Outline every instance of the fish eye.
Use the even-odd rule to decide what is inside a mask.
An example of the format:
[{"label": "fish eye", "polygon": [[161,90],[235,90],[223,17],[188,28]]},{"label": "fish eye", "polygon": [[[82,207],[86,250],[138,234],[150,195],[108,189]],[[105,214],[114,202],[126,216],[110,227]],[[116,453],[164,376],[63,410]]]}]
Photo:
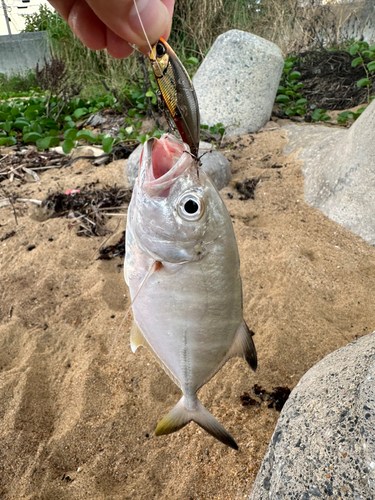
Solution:
[{"label": "fish eye", "polygon": [[188,221],[195,221],[199,220],[202,216],[204,212],[204,205],[203,201],[197,194],[193,192],[183,194],[178,202],[178,213],[181,218]]},{"label": "fish eye", "polygon": [[156,53],[158,57],[162,57],[166,52],[166,49],[164,45],[160,42],[158,42],[156,48]]}]

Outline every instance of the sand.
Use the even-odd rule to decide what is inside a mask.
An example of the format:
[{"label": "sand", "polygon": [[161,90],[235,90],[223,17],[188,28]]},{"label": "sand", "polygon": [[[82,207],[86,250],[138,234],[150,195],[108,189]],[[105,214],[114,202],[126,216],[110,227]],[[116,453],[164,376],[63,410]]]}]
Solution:
[{"label": "sand", "polygon": [[[33,500],[122,499],[228,500],[247,498],[279,415],[264,402],[259,406],[242,406],[240,396],[257,384],[270,391],[275,386],[294,387],[305,372],[328,353],[375,330],[375,248],[304,203],[302,166],[294,154],[285,158],[282,153],[287,133],[275,124],[275,129],[231,140],[223,149],[231,162],[234,183],[221,192],[232,217],[239,247],[244,296],[244,318],[253,331],[259,358],[259,370],[253,374],[241,359],[231,360],[200,392],[201,401],[235,438],[240,448],[238,452],[225,447],[192,423],[179,432],[169,436],[154,437],[156,423],[178,402],[181,393],[145,349],[140,349],[133,355],[129,344],[130,314],[125,320],[111,355],[109,349],[129,302],[129,294],[123,278],[122,259],[98,260],[98,249],[107,237],[78,237],[68,218],[41,219],[27,204],[17,203],[18,226],[11,207],[0,208],[0,419],[0,498]],[[94,167],[85,159],[66,168],[49,170],[40,174],[40,181],[23,184],[4,182],[0,185],[15,197],[43,199],[50,193],[80,187],[98,179],[102,185],[125,185],[124,162],[119,161],[106,166]],[[261,178],[253,199],[243,200],[233,184],[247,178]],[[108,242],[116,242],[125,228],[125,217],[107,219],[106,226],[114,231]],[[14,236],[1,239],[14,230]]]}]

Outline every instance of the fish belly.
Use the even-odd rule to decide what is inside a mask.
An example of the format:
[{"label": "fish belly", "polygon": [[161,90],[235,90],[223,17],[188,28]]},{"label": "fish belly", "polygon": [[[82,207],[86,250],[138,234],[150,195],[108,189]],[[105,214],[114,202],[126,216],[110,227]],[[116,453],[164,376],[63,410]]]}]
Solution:
[{"label": "fish belly", "polygon": [[[225,357],[233,341],[234,336],[242,320],[242,304],[237,247],[231,249],[219,250],[205,256],[200,261],[181,264],[163,263],[163,267],[151,275],[143,285],[133,305],[134,318],[147,341],[156,355],[178,381],[181,388],[185,394],[193,394],[215,373]],[[144,277],[154,261],[150,256],[138,247],[131,233],[127,232],[126,273],[132,299],[136,295]]]}]

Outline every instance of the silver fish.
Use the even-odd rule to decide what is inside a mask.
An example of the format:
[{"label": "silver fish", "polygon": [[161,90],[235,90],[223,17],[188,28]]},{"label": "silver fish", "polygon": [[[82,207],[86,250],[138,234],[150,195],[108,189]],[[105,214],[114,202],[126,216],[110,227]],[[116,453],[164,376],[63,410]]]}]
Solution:
[{"label": "silver fish", "polygon": [[139,174],[128,211],[126,239],[125,279],[130,289],[134,319],[131,335],[131,345],[133,352],[142,344],[154,355],[166,372],[182,391],[183,396],[173,409],[158,424],[155,433],[159,435],[173,433],[193,420],[218,440],[234,449],[238,449],[236,442],[224,428],[198,400],[196,392],[215,375],[228,359],[238,356],[244,358],[253,370],[257,367],[257,356],[252,337],[243,318],[242,295],[238,250],[230,216],[217,190],[203,171],[197,172],[196,161],[191,157],[188,146],[167,133],[160,140],[149,139],[143,149]]}]

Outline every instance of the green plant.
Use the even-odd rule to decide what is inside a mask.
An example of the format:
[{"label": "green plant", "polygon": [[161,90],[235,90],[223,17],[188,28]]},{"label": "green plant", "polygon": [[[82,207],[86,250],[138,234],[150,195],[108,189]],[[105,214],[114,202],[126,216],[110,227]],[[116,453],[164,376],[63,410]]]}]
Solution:
[{"label": "green plant", "polygon": [[330,116],[326,114],[326,110],[317,108],[317,109],[314,110],[311,116],[312,121],[326,121],[330,119]]},{"label": "green plant", "polygon": [[297,81],[301,78],[301,74],[297,71],[292,71],[293,67],[297,60],[297,56],[290,56],[284,60],[284,66],[282,75],[276,98],[276,103],[278,103],[287,116],[293,116],[297,115],[302,116],[306,114],[306,108],[307,100],[303,97],[299,91],[303,88],[302,82]]},{"label": "green plant", "polygon": [[211,126],[205,125],[201,125],[200,127],[202,130],[209,131],[210,134],[215,135],[220,135],[220,138],[222,138],[225,132],[225,128],[222,123],[218,123],[215,125]]},{"label": "green plant", "polygon": [[351,61],[351,65],[355,67],[361,64],[367,76],[357,81],[357,87],[367,87],[367,99],[369,104],[371,100],[370,91],[372,83],[370,76],[371,73],[375,72],[375,45],[369,46],[368,42],[361,41],[357,41],[350,47],[349,51],[352,56],[357,55],[357,57]]},{"label": "green plant", "polygon": [[337,116],[337,122],[341,124],[345,124],[348,120],[356,120],[363,112],[366,108],[362,107],[357,110],[357,112],[351,111],[345,111],[341,113]]},{"label": "green plant", "polygon": [[13,75],[9,77],[2,73],[0,73],[0,99],[3,100],[12,97],[26,97],[33,94],[34,89],[38,86],[36,81],[35,72],[31,71],[25,74]]}]

